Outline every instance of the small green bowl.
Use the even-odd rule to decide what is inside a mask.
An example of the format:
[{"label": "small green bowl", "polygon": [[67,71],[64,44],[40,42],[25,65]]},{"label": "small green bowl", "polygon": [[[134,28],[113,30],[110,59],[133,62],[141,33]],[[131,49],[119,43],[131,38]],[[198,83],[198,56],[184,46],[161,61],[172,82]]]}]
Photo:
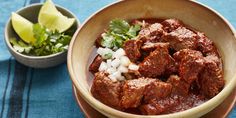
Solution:
[{"label": "small green bowl", "polygon": [[[58,53],[45,56],[31,56],[19,53],[13,48],[8,39],[15,38],[19,39],[19,37],[14,30],[11,23],[11,19],[10,17],[6,24],[5,29],[5,41],[9,51],[14,56],[17,61],[27,66],[35,68],[46,68],[55,66],[64,62],[65,60],[66,62],[67,55],[67,51],[61,52]],[[16,11],[16,13],[22,16],[30,21],[34,23],[37,23],[38,16],[40,9],[41,8],[43,4],[41,3],[37,4],[33,4],[20,9],[21,10]],[[74,25],[71,27],[75,29],[77,29],[78,28],[80,23],[79,21],[73,13],[66,9],[60,6],[56,5],[56,8],[64,15],[70,18],[74,18],[76,19]]]}]

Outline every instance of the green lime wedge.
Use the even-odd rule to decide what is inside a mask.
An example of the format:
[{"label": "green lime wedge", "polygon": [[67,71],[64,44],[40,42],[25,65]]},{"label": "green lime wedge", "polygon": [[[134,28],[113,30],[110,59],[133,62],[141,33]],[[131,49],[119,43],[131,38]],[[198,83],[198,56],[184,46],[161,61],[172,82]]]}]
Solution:
[{"label": "green lime wedge", "polygon": [[32,23],[23,17],[13,12],[11,17],[11,21],[13,28],[20,38],[27,43],[29,43],[33,44],[35,41],[33,30],[33,23]]},{"label": "green lime wedge", "polygon": [[75,18],[69,18],[61,14],[56,8],[54,4],[51,0],[47,0],[43,5],[40,10],[39,14],[38,19],[39,24],[42,25],[51,30],[58,30],[60,33],[65,31],[69,29],[74,23],[75,22]]}]

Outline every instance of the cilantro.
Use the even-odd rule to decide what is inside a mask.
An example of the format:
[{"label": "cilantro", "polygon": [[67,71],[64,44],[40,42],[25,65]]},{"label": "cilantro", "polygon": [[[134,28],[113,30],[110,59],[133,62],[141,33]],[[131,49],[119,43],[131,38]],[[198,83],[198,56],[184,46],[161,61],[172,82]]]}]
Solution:
[{"label": "cilantro", "polygon": [[29,55],[40,56],[48,55],[60,52],[65,51],[68,49],[68,45],[72,37],[64,33],[59,33],[59,31],[55,30],[56,31],[51,31],[45,27],[42,26],[38,24],[34,24],[33,26],[33,30],[34,36],[36,40],[34,44],[33,45],[29,44],[27,44],[21,40],[18,40],[14,38],[10,40],[10,42],[15,50],[21,53]]},{"label": "cilantro", "polygon": [[19,41],[15,39],[17,38],[12,38],[11,37],[10,42],[13,46],[13,47],[17,52],[24,53],[28,54],[31,50],[33,47],[24,43],[23,41],[19,40]]},{"label": "cilantro", "polygon": [[105,54],[103,58],[106,59],[111,59],[112,57],[112,53],[108,53],[106,54]]},{"label": "cilantro", "polygon": [[130,26],[129,23],[124,20],[120,19],[115,19],[111,21],[110,20],[109,26],[109,30],[106,32],[102,34],[102,38],[101,45],[104,47],[110,48],[115,50],[121,47],[125,41],[136,37],[141,28],[141,26],[139,25]]},{"label": "cilantro", "polygon": [[112,48],[113,46],[113,42],[115,39],[111,34],[107,33],[103,33],[102,36],[103,40],[101,41],[101,45],[108,48]]},{"label": "cilantro", "polygon": [[126,33],[129,37],[133,38],[137,36],[137,32],[140,31],[141,27],[141,26],[136,24],[136,25],[130,27],[129,31]]},{"label": "cilantro", "polygon": [[129,29],[130,27],[129,23],[124,20],[119,19],[115,19],[111,21],[110,20],[109,29],[109,30],[113,31],[115,33],[122,34],[126,33]]}]

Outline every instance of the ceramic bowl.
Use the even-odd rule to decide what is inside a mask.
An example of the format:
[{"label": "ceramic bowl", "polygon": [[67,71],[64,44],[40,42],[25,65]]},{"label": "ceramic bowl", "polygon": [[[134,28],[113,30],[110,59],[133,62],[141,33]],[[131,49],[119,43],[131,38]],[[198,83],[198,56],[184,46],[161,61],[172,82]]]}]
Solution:
[{"label": "ceramic bowl", "polygon": [[[235,30],[229,22],[222,16],[218,13],[212,9],[202,4],[195,1],[187,0],[125,0],[123,1],[119,1],[109,5],[99,11],[86,20],[84,24],[80,27],[74,35],[72,40],[70,44],[67,61],[68,65],[68,69],[73,83],[77,89],[81,97],[90,105],[95,109],[103,114],[108,117],[117,118],[182,118],[199,117],[207,113],[213,109],[217,106],[231,93],[234,88],[236,84],[236,60],[235,62],[236,54],[236,43]],[[90,57],[91,52],[93,48],[95,40],[108,26],[109,21],[116,18],[119,18],[128,20],[132,19],[143,18],[176,18],[182,20],[186,25],[190,26],[195,29],[203,32],[211,39],[212,39],[218,48],[223,60],[224,78],[226,83],[224,89],[217,95],[208,101],[196,107],[180,112],[170,114],[162,115],[137,115],[124,112],[114,109],[102,103],[94,98],[90,92],[91,83],[93,78],[88,78],[88,61]]]},{"label": "ceramic bowl", "polygon": [[[17,61],[27,66],[37,68],[45,68],[55,66],[65,61],[66,61],[67,54],[67,50],[66,52],[61,52],[54,54],[53,54],[46,56],[30,56],[22,54],[16,51],[12,46],[9,41],[9,39],[18,37],[13,28],[11,22],[11,20],[10,17],[6,24],[5,29],[5,41],[8,48],[10,52],[15,58]],[[22,16],[30,21],[34,23],[37,23],[37,20],[40,8],[42,7],[42,4],[38,3],[40,4],[33,4],[25,7],[15,12],[18,14]],[[66,9],[60,6],[56,5],[56,8],[64,15],[71,18],[75,18],[76,20],[73,26],[72,27],[76,29],[77,29],[79,25],[79,21],[73,13]]]}]

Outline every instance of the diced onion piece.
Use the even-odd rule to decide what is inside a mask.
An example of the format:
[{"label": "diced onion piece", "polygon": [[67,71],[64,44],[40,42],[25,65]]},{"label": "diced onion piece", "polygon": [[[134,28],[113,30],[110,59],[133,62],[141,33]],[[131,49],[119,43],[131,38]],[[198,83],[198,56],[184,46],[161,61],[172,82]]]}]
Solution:
[{"label": "diced onion piece", "polygon": [[138,70],[139,68],[139,66],[135,64],[131,63],[128,68],[131,70]]},{"label": "diced onion piece", "polygon": [[112,75],[117,78],[120,78],[121,76],[121,72],[119,71],[117,71],[112,74]]},{"label": "diced onion piece", "polygon": [[125,77],[123,76],[119,76],[121,77],[117,78],[117,80],[121,81],[125,80]]},{"label": "diced onion piece", "polygon": [[103,71],[107,70],[107,64],[104,62],[102,62],[99,67],[99,71]]},{"label": "diced onion piece", "polygon": [[121,64],[118,68],[118,72],[119,71],[122,73],[127,73],[128,72],[128,68],[122,65]]},{"label": "diced onion piece", "polygon": [[119,58],[125,55],[125,51],[121,48],[118,49],[118,50],[114,52],[113,57],[114,58]]},{"label": "diced onion piece", "polygon": [[99,47],[97,50],[97,53],[102,56],[103,59],[105,59],[107,54],[109,54],[113,55],[114,51],[110,50],[112,49],[107,48],[103,48]]},{"label": "diced onion piece", "polygon": [[111,64],[112,60],[110,59],[108,59],[106,63],[107,63],[108,68],[111,68]]},{"label": "diced onion piece", "polygon": [[131,63],[128,57],[127,56],[123,56],[120,58],[121,64],[121,65],[125,66],[129,66],[130,62]]},{"label": "diced onion piece", "polygon": [[97,50],[97,52],[99,55],[103,55],[104,53],[104,48],[99,47]]},{"label": "diced onion piece", "polygon": [[110,75],[108,76],[113,82],[117,82],[117,80],[115,76],[114,75]]},{"label": "diced onion piece", "polygon": [[117,71],[116,69],[111,67],[112,68],[108,68],[106,71],[107,73],[112,74]]},{"label": "diced onion piece", "polygon": [[120,60],[116,58],[117,59],[115,59],[111,62],[111,66],[115,68],[119,66],[120,64]]}]

